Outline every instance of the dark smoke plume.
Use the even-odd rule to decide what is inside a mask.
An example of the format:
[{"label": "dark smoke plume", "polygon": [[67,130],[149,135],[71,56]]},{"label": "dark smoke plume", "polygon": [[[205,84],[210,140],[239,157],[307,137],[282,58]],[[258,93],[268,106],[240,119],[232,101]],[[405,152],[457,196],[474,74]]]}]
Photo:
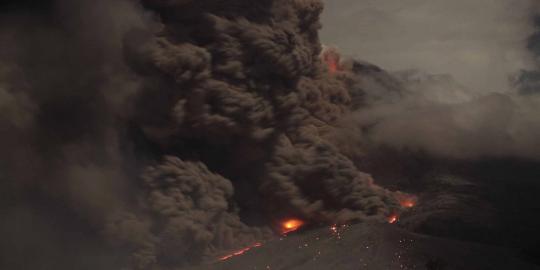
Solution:
[{"label": "dark smoke plume", "polygon": [[[224,250],[251,244],[270,236],[274,224],[288,217],[300,218],[315,224],[384,219],[399,208],[394,194],[374,184],[370,176],[360,171],[334,143],[335,124],[352,110],[347,80],[332,74],[320,59],[321,47],[317,34],[322,4],[317,0],[153,1],[120,1],[58,1],[45,6],[38,12],[14,12],[2,16],[0,35],[2,42],[0,79],[1,145],[8,154],[1,157],[2,201],[7,222],[1,228],[2,235],[11,235],[2,246],[2,254],[10,254],[11,245],[23,255],[39,253],[28,246],[50,250],[27,265],[48,264],[57,269],[89,268],[170,269],[207,259]],[[14,256],[3,261],[8,269],[23,264],[21,256]],[[36,233],[31,224],[42,224]],[[83,258],[92,258],[92,263],[82,263]],[[75,242],[79,249],[69,251]]]}]

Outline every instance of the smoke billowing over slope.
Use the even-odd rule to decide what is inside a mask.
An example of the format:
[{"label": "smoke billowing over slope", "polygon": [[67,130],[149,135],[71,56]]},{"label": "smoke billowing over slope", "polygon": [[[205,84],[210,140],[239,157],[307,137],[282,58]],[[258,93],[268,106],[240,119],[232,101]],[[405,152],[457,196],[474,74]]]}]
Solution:
[{"label": "smoke billowing over slope", "polygon": [[[342,63],[343,71],[353,78],[352,93],[358,98],[352,103],[360,104],[344,123],[343,134],[340,140],[353,143],[345,147],[351,149],[356,142],[356,151],[361,152],[374,145],[389,147],[396,149],[416,152],[420,151],[437,157],[459,159],[514,158],[538,160],[540,153],[540,147],[536,139],[540,133],[540,124],[539,113],[540,97],[535,93],[537,69],[525,70],[513,83],[514,87],[510,87],[504,92],[483,93],[475,89],[468,88],[455,81],[450,74],[431,74],[416,70],[388,72],[361,62],[348,60]],[[534,48],[535,34],[530,38],[531,48]]]},{"label": "smoke billowing over slope", "polygon": [[[451,103],[442,103],[431,100],[426,100],[414,94],[394,102],[373,105],[359,110],[352,121],[362,132],[353,132],[349,126],[344,130],[363,143],[388,146],[398,149],[426,152],[434,156],[464,159],[493,158],[502,158],[506,157],[532,159],[539,159],[540,149],[536,139],[540,133],[540,123],[538,119],[538,107],[540,100],[535,96],[526,97],[513,94],[494,94],[473,98],[467,102]],[[362,134],[358,139],[358,134]]]},{"label": "smoke billowing over slope", "polygon": [[[395,90],[390,91],[365,84],[361,86],[366,101],[355,117],[356,124],[346,124],[345,131],[363,144],[375,144],[416,151],[424,151],[435,156],[465,159],[494,158],[511,158],[538,159],[540,149],[535,139],[539,132],[538,106],[539,98],[534,93],[537,87],[538,3],[531,1],[498,0],[488,4],[478,1],[412,1],[408,3],[388,0],[359,2],[347,1],[334,1],[327,3],[329,8],[325,19],[327,26],[323,34],[327,42],[336,42],[347,53],[360,53],[360,59],[368,59],[391,69],[385,81],[400,81],[400,86],[382,86],[401,90],[397,96]],[[403,70],[417,67],[423,71]],[[363,131],[353,130],[350,126],[356,126]],[[483,13],[478,14],[477,9],[484,9]]]},{"label": "smoke billowing over slope", "polygon": [[[322,3],[310,0],[220,1],[54,1],[29,9],[21,5],[2,13],[0,35],[2,41],[0,78],[1,144],[6,153],[1,159],[2,207],[6,221],[1,228],[2,235],[9,235],[1,246],[5,268],[49,266],[57,269],[116,268],[125,265],[135,269],[168,269],[195,262],[218,251],[243,245],[268,237],[274,224],[284,218],[295,217],[314,223],[329,223],[375,219],[383,220],[399,207],[392,193],[374,184],[370,176],[360,171],[332,142],[333,125],[350,111],[350,96],[345,83],[329,73],[319,59],[321,48],[317,34]],[[29,253],[37,257],[35,261],[22,261]]]}]

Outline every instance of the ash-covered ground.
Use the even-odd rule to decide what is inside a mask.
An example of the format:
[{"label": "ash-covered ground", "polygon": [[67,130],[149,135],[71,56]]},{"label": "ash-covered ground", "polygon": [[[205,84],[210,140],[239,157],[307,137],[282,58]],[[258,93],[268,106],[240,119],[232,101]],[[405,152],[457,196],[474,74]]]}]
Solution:
[{"label": "ash-covered ground", "polygon": [[518,259],[513,251],[498,247],[429,236],[413,233],[391,225],[386,225],[365,223],[348,226],[340,226],[335,229],[327,228],[320,228],[294,234],[270,241],[243,254],[224,261],[209,262],[205,265],[191,269],[220,269],[224,270],[235,269],[274,269],[278,270],[291,269],[340,269],[347,270],[370,269],[407,270],[430,270],[489,269],[494,270],[513,269],[534,270],[540,267]]}]

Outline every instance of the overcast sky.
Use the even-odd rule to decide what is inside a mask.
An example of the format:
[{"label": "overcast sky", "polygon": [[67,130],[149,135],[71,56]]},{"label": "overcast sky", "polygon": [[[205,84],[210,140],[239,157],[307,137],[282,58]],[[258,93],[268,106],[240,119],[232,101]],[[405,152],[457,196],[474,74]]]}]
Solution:
[{"label": "overcast sky", "polygon": [[519,69],[532,66],[532,57],[526,49],[526,40],[533,30],[530,17],[534,0],[325,0],[326,9],[323,15],[323,24],[322,39],[324,44],[336,46],[345,54],[369,61],[390,70],[417,68],[432,73],[449,73],[461,83],[474,90],[484,92],[508,90],[508,77],[516,73]]}]

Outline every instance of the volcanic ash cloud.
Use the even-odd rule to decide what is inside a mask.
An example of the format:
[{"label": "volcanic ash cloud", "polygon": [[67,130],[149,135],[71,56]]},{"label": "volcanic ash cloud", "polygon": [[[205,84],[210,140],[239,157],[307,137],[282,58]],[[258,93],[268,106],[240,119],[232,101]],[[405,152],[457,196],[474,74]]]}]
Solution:
[{"label": "volcanic ash cloud", "polygon": [[[351,100],[346,81],[320,62],[321,47],[318,36],[321,2],[308,0],[162,1],[144,0],[141,7],[127,1],[58,2],[59,10],[43,16],[47,26],[37,26],[37,18],[22,19],[32,32],[22,37],[0,28],[0,39],[9,41],[11,53],[2,62],[0,94],[1,127],[8,132],[2,134],[2,144],[13,154],[2,157],[2,167],[9,168],[0,177],[13,180],[2,198],[8,206],[24,200],[25,207],[45,215],[36,219],[57,221],[51,231],[79,232],[87,238],[58,237],[58,245],[72,246],[75,241],[87,259],[90,253],[86,246],[98,253],[109,247],[95,241],[107,242],[130,269],[169,269],[207,259],[214,260],[220,251],[250,246],[272,235],[273,225],[288,219],[298,219],[311,224],[329,224],[370,219],[384,220],[400,207],[392,193],[374,184],[371,176],[358,170],[348,157],[341,153],[331,138],[337,122],[350,112]],[[21,228],[16,242],[25,243],[27,232]],[[28,246],[43,242],[33,238]],[[57,258],[68,260],[75,256],[63,255]],[[80,10],[89,11],[78,16]]]},{"label": "volcanic ash cloud", "polygon": [[[146,81],[137,106],[141,108],[135,118],[147,138],[170,154],[161,165],[151,167],[145,177],[147,196],[143,197],[144,209],[159,219],[149,221],[160,229],[148,233],[153,245],[149,252],[150,261],[162,264],[175,256],[185,257],[192,253],[204,254],[239,243],[247,244],[268,234],[264,227],[251,228],[240,221],[236,208],[242,213],[253,211],[263,213],[267,224],[289,217],[297,217],[308,221],[329,223],[376,219],[384,220],[398,205],[391,193],[375,185],[369,175],[359,171],[351,161],[334,147],[328,136],[334,128],[333,123],[349,112],[350,97],[345,84],[326,69],[320,61],[321,46],[318,39],[319,17],[323,5],[318,1],[277,1],[235,1],[227,4],[213,1],[144,1],[145,5],[161,15],[163,26],[157,33],[135,32],[129,35],[126,54],[131,65]],[[192,244],[191,248],[166,248],[187,242]]]}]

